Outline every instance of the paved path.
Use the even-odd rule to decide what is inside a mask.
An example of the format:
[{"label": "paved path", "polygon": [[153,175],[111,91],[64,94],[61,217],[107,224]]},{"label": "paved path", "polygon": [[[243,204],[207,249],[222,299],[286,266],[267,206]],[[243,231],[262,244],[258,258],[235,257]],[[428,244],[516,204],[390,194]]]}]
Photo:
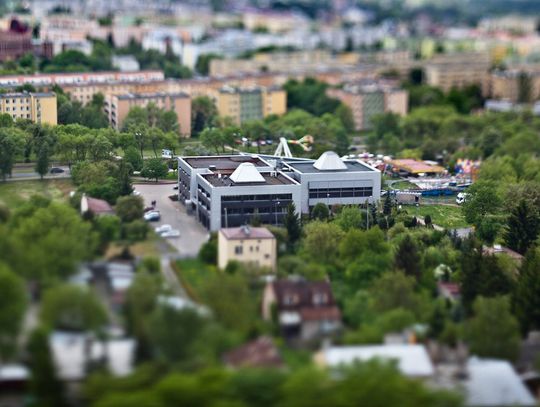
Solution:
[{"label": "paved path", "polygon": [[[167,242],[177,251],[176,257],[196,257],[201,247],[209,238],[209,232],[192,216],[188,215],[184,206],[177,202],[170,200],[169,196],[177,193],[172,184],[134,184],[135,190],[140,192],[144,200],[146,206],[150,206],[152,200],[157,202],[156,209],[160,211],[162,219],[158,222],[153,222],[150,224],[154,227],[164,224],[169,224],[175,229],[179,229],[181,235],[177,238],[167,238]],[[167,252],[165,249],[161,252]]]}]

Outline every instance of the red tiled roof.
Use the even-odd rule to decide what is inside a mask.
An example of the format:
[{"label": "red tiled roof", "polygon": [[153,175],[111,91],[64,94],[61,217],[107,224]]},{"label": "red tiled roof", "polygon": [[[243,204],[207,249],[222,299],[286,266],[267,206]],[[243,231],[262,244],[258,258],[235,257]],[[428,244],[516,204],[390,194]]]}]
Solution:
[{"label": "red tiled roof", "polygon": [[267,229],[263,227],[255,227],[241,226],[243,227],[227,228],[222,228],[221,232],[226,239],[230,240],[256,239],[275,239],[274,235]]},{"label": "red tiled roof", "polygon": [[[322,308],[334,306],[335,303],[330,284],[326,281],[308,281],[302,280],[298,281],[288,280],[277,280],[272,283],[274,291],[276,295],[278,308],[280,310],[297,310],[304,309],[309,307]],[[314,301],[317,296],[318,302]]]},{"label": "red tiled roof", "polygon": [[114,211],[110,204],[104,200],[88,197],[87,198],[88,206],[88,210],[93,213],[96,214],[114,213]]},{"label": "red tiled roof", "polygon": [[264,336],[241,346],[225,354],[223,358],[226,364],[235,367],[281,367],[284,365],[278,350],[270,337]]}]

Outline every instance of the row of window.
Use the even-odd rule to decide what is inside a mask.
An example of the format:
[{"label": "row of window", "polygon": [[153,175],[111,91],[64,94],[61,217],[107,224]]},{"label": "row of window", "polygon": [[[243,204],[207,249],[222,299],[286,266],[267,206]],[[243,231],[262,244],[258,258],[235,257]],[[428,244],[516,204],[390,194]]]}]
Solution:
[{"label": "row of window", "polygon": [[285,213],[287,209],[282,206],[270,206],[272,207],[249,208],[243,208],[223,207],[223,215],[227,214],[228,215],[251,214],[257,213],[262,214],[275,213],[279,214],[280,213]]},{"label": "row of window", "polygon": [[358,197],[369,197],[373,195],[373,187],[357,187],[355,188],[333,188],[311,189],[309,191],[309,198],[335,198]]},{"label": "row of window", "polygon": [[273,195],[267,194],[262,194],[260,195],[246,195],[224,196],[221,197],[222,202],[243,201],[257,201],[288,200],[292,200],[292,194],[277,194]]}]

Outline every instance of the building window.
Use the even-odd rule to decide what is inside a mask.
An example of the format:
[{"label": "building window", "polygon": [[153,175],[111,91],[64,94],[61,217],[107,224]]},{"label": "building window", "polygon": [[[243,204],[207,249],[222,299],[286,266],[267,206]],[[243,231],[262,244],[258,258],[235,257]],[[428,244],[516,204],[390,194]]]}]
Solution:
[{"label": "building window", "polygon": [[241,246],[235,246],[235,254],[238,255],[242,255],[243,253],[243,247]]},{"label": "building window", "polygon": [[313,304],[315,305],[319,305],[326,304],[327,302],[327,295],[324,293],[314,293],[313,298]]}]

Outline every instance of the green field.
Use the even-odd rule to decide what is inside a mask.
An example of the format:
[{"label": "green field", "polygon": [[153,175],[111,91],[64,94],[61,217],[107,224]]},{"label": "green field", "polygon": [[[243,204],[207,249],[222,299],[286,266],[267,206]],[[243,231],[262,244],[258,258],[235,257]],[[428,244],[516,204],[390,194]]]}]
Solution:
[{"label": "green field", "polygon": [[45,180],[41,181],[37,180],[33,180],[6,182],[0,182],[0,201],[11,208],[15,208],[33,195],[42,195],[57,200],[66,200],[74,187],[70,179],[56,179],[52,180]]},{"label": "green field", "polygon": [[461,207],[453,205],[422,205],[418,207],[407,207],[408,214],[424,217],[429,214],[432,219],[432,223],[445,228],[461,228],[470,226],[465,220]]}]

